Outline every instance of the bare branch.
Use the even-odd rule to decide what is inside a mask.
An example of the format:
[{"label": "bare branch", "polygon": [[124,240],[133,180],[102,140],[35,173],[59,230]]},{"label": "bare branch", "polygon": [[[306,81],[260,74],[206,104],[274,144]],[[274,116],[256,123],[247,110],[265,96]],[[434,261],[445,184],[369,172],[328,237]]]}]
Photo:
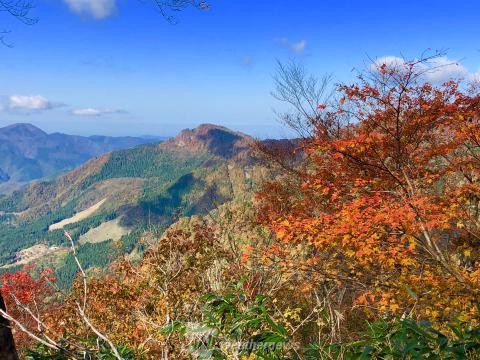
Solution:
[{"label": "bare branch", "polygon": [[[0,0],[0,11],[12,16],[21,22],[27,25],[33,25],[38,22],[38,18],[30,16],[31,11],[34,7],[31,1],[25,0],[21,1],[19,0]],[[11,32],[7,30],[0,30],[0,43],[5,46],[10,48],[14,46],[11,43],[6,41],[6,35]]]},{"label": "bare branch", "polygon": [[119,360],[123,360],[114,344],[113,343],[107,336],[103,334],[91,323],[89,319],[84,312],[81,307],[80,304],[77,304],[80,315],[85,323],[97,336],[108,344],[114,354],[115,358]]},{"label": "bare branch", "polygon": [[177,12],[189,7],[194,7],[203,10],[209,9],[209,5],[206,1],[188,0],[152,0],[155,5],[162,16],[166,18],[169,22],[174,23],[178,22],[177,18],[170,13]]},{"label": "bare branch", "polygon": [[307,138],[311,136],[316,123],[321,116],[323,111],[320,105],[326,103],[332,97],[333,93],[331,86],[331,75],[326,75],[320,78],[308,74],[303,66],[294,61],[285,64],[278,62],[276,73],[274,77],[275,89],[272,93],[273,97],[293,107],[293,112],[287,113],[279,114],[280,121],[284,123],[298,133],[301,138]]},{"label": "bare branch", "polygon": [[5,12],[14,17],[23,23],[27,25],[32,25],[38,22],[38,19],[30,16],[31,11],[34,7],[32,2],[24,0],[25,1],[0,0],[0,12]]},{"label": "bare branch", "polygon": [[62,349],[51,343],[42,339],[31,332],[25,327],[22,323],[11,316],[6,312],[4,310],[0,309],[0,315],[2,316],[16,325],[20,330],[26,334],[31,338],[39,343],[40,343],[52,349],[59,351],[63,350]]},{"label": "bare branch", "polygon": [[78,258],[76,250],[73,239],[67,231],[64,231],[65,235],[71,243],[72,253],[83,280],[84,293],[82,301],[82,304],[77,302],[77,306],[79,311],[80,316],[85,323],[99,338],[107,343],[118,360],[123,360],[113,342],[109,339],[107,335],[103,334],[92,324],[90,320],[85,313],[86,309],[88,294],[87,281],[87,277],[85,272]]},{"label": "bare branch", "polygon": [[83,302],[82,309],[84,313],[85,311],[87,302],[88,292],[87,283],[87,279],[86,274],[78,258],[75,246],[72,238],[69,233],[66,230],[64,233],[68,240],[70,241],[72,250],[72,254],[82,277],[84,290]]}]

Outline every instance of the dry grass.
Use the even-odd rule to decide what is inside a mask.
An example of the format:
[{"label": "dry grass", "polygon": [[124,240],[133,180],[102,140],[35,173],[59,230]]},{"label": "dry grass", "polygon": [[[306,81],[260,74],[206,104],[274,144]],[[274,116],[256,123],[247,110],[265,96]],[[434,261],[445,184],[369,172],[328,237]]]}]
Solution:
[{"label": "dry grass", "polygon": [[49,226],[49,231],[52,231],[57,229],[61,229],[67,225],[75,223],[80,221],[90,216],[94,213],[104,204],[107,199],[105,198],[87,209],[80,212],[69,218],[63,220],[57,223],[53,224]]},{"label": "dry grass", "polygon": [[128,234],[130,230],[121,226],[119,218],[103,223],[99,226],[90,230],[79,238],[79,242],[82,244],[87,243],[97,243],[109,240],[120,240],[122,236]]}]

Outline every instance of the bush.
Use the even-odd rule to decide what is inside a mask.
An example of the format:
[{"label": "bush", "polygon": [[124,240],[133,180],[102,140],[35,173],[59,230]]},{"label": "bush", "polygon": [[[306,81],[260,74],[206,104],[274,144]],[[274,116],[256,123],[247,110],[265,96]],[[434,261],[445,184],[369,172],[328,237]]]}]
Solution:
[{"label": "bush", "polygon": [[[66,360],[78,358],[78,359],[93,360],[117,360],[110,347],[106,344],[102,343],[97,344],[94,338],[90,340],[86,341],[86,350],[79,353],[78,350],[72,350],[71,355],[64,352],[60,352],[44,346],[45,345],[39,345],[34,349],[26,351],[26,360]],[[122,359],[127,360],[142,359],[142,357],[136,354],[126,346],[121,346],[116,348]],[[62,344],[67,350],[68,348],[68,344]]]},{"label": "bush", "polygon": [[164,329],[165,336],[176,332],[187,339],[191,346],[186,350],[199,359],[224,359],[248,357],[262,359],[289,359],[286,355],[289,339],[287,331],[283,326],[276,322],[271,314],[272,310],[268,305],[268,297],[261,295],[249,296],[242,291],[243,282],[240,282],[233,290],[224,294],[205,294],[201,299],[205,304],[201,320],[196,324],[179,322],[175,322]]},{"label": "bush", "polygon": [[444,332],[434,329],[428,321],[417,322],[410,319],[405,320],[396,320],[388,323],[384,321],[369,325],[369,329],[362,339],[348,343],[331,345],[326,349],[321,346],[315,345],[306,350],[307,358],[312,359],[383,359],[478,359],[480,355],[480,326],[470,327],[463,324],[448,325],[450,331]]}]

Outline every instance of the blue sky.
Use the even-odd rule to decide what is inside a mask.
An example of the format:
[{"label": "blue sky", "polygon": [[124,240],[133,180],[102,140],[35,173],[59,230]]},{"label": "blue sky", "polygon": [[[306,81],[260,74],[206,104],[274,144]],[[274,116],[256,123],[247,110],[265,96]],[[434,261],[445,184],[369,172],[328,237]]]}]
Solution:
[{"label": "blue sky", "polygon": [[145,134],[172,135],[184,128],[207,122],[220,124],[261,137],[287,135],[288,131],[279,125],[272,110],[280,105],[270,96],[273,85],[272,77],[276,61],[298,60],[318,76],[330,72],[336,81],[353,81],[353,67],[362,68],[369,57],[398,56],[417,57],[426,49],[448,49],[448,60],[459,61],[459,70],[469,77],[480,71],[480,1],[366,1],[278,0],[274,1],[234,0],[210,0],[210,9],[206,11],[191,9],[176,13],[177,24],[168,23],[156,10],[152,0],[33,0],[36,6],[33,13],[40,21],[32,26],[26,26],[0,13],[1,27],[10,30],[6,40],[14,44],[14,48],[0,47],[0,125],[28,121],[50,132],[57,131],[76,134],[141,135]]}]

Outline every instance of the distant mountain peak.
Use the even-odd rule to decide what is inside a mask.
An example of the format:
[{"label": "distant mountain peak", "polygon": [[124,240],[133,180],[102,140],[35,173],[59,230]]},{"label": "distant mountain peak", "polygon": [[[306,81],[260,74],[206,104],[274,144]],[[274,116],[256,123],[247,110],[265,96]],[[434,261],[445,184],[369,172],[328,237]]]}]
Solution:
[{"label": "distant mountain peak", "polygon": [[1,128],[0,129],[0,135],[3,134],[12,136],[13,135],[25,137],[43,137],[48,135],[44,131],[37,127],[31,124],[27,123],[17,123]]},{"label": "distant mountain peak", "polygon": [[64,170],[73,168],[90,159],[115,150],[132,148],[136,146],[154,142],[155,140],[144,139],[132,137],[113,137],[101,136],[85,137],[58,133],[48,134],[35,126],[27,123],[19,123],[0,128],[0,193],[8,192],[26,182],[47,177]]},{"label": "distant mountain peak", "polygon": [[196,129],[184,129],[175,137],[163,143],[161,147],[170,148],[183,148],[190,151],[207,151],[219,156],[226,157],[230,157],[237,154],[243,150],[247,150],[250,145],[252,138],[240,132],[233,131],[225,127],[207,123],[199,125]]}]

